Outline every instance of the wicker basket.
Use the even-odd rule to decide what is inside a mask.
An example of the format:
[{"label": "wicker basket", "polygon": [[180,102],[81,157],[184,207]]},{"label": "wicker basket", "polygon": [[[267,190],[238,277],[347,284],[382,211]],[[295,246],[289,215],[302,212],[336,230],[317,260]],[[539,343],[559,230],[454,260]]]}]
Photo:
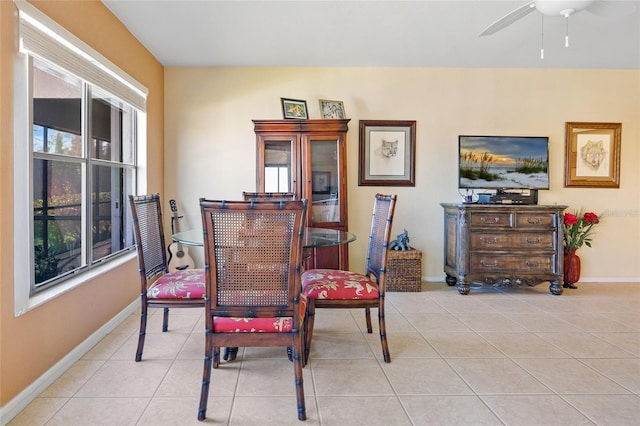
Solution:
[{"label": "wicker basket", "polygon": [[414,249],[403,251],[389,250],[388,255],[386,287],[386,291],[417,292],[421,291],[421,268],[422,252]]}]

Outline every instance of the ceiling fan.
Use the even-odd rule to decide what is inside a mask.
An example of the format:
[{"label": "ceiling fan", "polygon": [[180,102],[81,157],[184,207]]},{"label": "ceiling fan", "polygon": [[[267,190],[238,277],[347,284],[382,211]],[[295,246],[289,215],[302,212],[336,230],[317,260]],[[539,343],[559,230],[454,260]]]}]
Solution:
[{"label": "ceiling fan", "polygon": [[611,12],[602,9],[615,7],[614,2],[608,2],[593,0],[533,0],[512,11],[492,24],[483,31],[479,36],[485,36],[493,34],[509,26],[532,12],[536,11],[540,12],[543,16],[550,16],[565,17],[567,20],[569,16],[584,10],[599,14]]}]

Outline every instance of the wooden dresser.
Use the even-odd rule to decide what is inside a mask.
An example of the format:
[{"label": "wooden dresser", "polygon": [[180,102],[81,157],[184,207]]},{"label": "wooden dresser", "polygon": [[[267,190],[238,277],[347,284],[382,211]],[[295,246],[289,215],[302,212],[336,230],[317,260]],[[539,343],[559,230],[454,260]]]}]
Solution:
[{"label": "wooden dresser", "polygon": [[469,294],[471,283],[486,285],[510,287],[517,286],[532,286],[545,282],[550,282],[549,291],[556,296],[563,293],[563,254],[562,215],[566,206],[548,205],[493,205],[471,204],[443,204],[444,212],[444,268],[447,284],[452,286],[457,284],[459,294]]}]

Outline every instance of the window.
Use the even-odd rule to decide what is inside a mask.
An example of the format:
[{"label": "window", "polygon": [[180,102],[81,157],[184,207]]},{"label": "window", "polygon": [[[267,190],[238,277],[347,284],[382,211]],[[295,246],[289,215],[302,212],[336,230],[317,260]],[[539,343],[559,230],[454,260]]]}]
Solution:
[{"label": "window", "polygon": [[[138,143],[145,143],[139,127],[144,125],[146,90],[105,59],[27,3],[19,2],[21,47],[23,54],[23,79],[17,78],[16,91],[23,94],[26,101],[16,101],[15,165],[25,179],[16,176],[16,260],[21,252],[25,255],[16,265],[16,286],[23,286],[15,295],[23,294],[27,280],[29,297],[101,267],[125,253],[133,252],[134,243],[127,198],[136,191]],[[20,212],[28,214],[29,220],[22,220]],[[25,244],[23,235],[30,235]],[[23,310],[16,304],[17,313]]]},{"label": "window", "polygon": [[31,60],[32,143],[33,157],[32,167],[33,203],[34,280],[30,292],[37,292],[76,272],[86,268],[132,246],[132,228],[125,213],[126,197],[133,192],[135,180],[135,110],[103,91],[37,58]]}]

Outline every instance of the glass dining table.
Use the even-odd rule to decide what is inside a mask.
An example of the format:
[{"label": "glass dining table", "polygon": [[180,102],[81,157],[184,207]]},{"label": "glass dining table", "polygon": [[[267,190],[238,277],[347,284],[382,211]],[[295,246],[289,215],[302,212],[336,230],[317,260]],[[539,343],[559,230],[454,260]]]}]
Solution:
[{"label": "glass dining table", "polygon": [[[325,247],[351,243],[356,240],[356,235],[346,231],[325,228],[311,227],[306,227],[303,236],[303,248],[307,249]],[[202,229],[191,229],[172,234],[172,241],[189,246],[203,246],[203,236]]]}]

